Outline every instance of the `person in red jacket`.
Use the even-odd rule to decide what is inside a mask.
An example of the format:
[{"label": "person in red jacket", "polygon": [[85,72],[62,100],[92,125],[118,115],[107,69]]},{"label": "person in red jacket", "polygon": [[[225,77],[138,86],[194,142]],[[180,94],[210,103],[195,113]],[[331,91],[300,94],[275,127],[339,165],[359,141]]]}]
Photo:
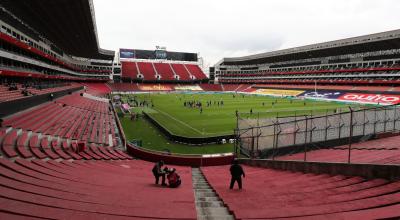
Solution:
[{"label": "person in red jacket", "polygon": [[169,187],[174,188],[175,188],[181,185],[181,180],[180,176],[176,173],[176,169],[175,168],[171,168],[173,169],[169,170],[167,176]]}]

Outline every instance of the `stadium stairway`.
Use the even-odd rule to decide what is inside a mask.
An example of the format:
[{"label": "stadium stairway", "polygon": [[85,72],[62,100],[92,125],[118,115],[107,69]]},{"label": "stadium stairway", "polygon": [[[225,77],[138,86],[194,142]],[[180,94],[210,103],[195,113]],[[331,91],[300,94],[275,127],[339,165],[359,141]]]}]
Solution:
[{"label": "stadium stairway", "polygon": [[330,176],[326,174],[311,174],[255,167],[243,165],[247,177],[243,179],[243,190],[229,190],[228,186],[230,179],[229,166],[207,167],[202,167],[201,169],[207,180],[229,209],[239,219],[373,219],[388,218],[398,219],[400,216],[400,180],[394,181],[390,181],[382,179],[366,179],[356,176],[341,176],[343,175]]},{"label": "stadium stairway", "polygon": [[197,220],[231,220],[235,219],[229,212],[222,201],[218,196],[213,190],[205,179],[204,176],[199,168],[192,168],[192,179],[195,196],[197,215]]}]

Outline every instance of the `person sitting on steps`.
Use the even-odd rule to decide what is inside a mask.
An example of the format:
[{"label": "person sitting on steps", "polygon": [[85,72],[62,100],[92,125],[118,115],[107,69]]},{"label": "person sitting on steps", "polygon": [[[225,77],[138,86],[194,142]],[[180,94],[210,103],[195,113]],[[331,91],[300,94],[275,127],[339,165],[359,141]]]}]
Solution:
[{"label": "person sitting on steps", "polygon": [[181,184],[181,179],[179,175],[177,173],[175,168],[173,168],[166,171],[167,172],[167,176],[168,182],[170,188],[175,188],[180,186]]}]

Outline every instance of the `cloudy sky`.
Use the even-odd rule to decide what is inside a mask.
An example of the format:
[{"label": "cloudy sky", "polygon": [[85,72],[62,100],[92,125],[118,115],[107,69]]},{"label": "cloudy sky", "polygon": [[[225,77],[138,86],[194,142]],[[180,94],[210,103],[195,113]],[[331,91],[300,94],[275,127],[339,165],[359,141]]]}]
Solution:
[{"label": "cloudy sky", "polygon": [[116,50],[120,48],[143,49],[154,50],[156,45],[165,46],[171,51],[194,52],[199,53],[204,59],[206,65],[213,65],[223,57],[234,57],[316,43],[367,34],[391,30],[400,28],[400,1],[396,0],[111,0],[94,0],[95,11],[100,44],[102,48]]}]

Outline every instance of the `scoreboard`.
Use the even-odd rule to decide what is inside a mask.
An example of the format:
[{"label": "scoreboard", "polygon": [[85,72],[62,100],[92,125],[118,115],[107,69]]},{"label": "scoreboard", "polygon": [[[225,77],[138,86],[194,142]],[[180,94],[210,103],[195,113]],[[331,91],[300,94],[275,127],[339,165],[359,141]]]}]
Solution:
[{"label": "scoreboard", "polygon": [[156,50],[155,53],[155,58],[158,59],[167,59],[167,52],[165,51],[160,50]]},{"label": "scoreboard", "polygon": [[119,52],[120,54],[120,58],[123,59],[161,59],[177,61],[186,61],[197,62],[198,58],[197,53],[175,52],[167,51],[165,47],[159,47],[157,46],[155,50],[151,50],[129,49],[123,49],[121,48]]}]

